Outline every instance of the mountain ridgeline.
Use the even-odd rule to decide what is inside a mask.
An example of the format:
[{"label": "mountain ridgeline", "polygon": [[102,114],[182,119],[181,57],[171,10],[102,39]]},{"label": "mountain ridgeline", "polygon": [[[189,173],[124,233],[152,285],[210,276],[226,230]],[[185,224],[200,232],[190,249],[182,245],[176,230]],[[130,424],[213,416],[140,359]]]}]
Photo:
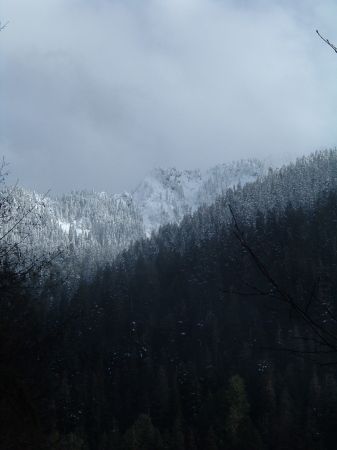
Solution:
[{"label": "mountain ridgeline", "polygon": [[[47,296],[39,303],[35,318],[29,316],[33,326],[22,332],[24,347],[29,341],[34,352],[17,355],[7,364],[1,348],[0,389],[5,392],[2,410],[6,416],[0,435],[5,444],[21,437],[19,448],[111,449],[124,450],[148,449],[211,450],[236,449],[334,449],[337,437],[337,348],[327,344],[337,341],[336,301],[337,287],[336,225],[337,221],[337,150],[317,152],[277,169],[257,159],[218,166],[206,172],[154,169],[132,194],[112,195],[104,193],[77,191],[56,199],[44,199],[38,224],[33,224],[23,245],[30,245],[34,252],[62,251],[49,267],[67,282],[49,286],[47,277]],[[275,284],[300,306],[329,341],[319,341],[311,326],[287,303],[275,295]],[[16,189],[12,198],[20,208],[27,208],[41,197]],[[273,286],[234,235],[242,232],[254,255],[272,276]],[[3,334],[10,338],[14,329],[9,326]],[[235,227],[229,205],[234,213],[239,229]],[[41,336],[37,346],[36,328]],[[28,418],[22,423],[20,414]]]},{"label": "mountain ridgeline", "polygon": [[[162,226],[170,223],[179,224],[186,214],[192,214],[202,205],[211,205],[217,197],[224,194],[229,187],[255,180],[267,172],[267,164],[258,160],[251,160],[221,165],[204,172],[197,170],[181,172],[173,168],[169,169],[158,168],[151,171],[133,193],[111,194],[101,192],[78,190],[57,198],[45,197],[37,193],[28,192],[20,188],[4,188],[5,195],[10,195],[18,212],[32,209],[37,204],[42,218],[39,222],[39,226],[31,227],[29,240],[20,244],[33,246],[36,252],[45,253],[61,250],[64,258],[59,259],[59,271],[64,266],[73,279],[81,275],[88,277],[93,275],[97,267],[112,260],[123,250],[129,247],[131,243],[150,236]],[[13,217],[13,220],[6,224],[6,230],[10,228],[17,218]],[[21,229],[27,226],[23,223]]]},{"label": "mountain ridgeline", "polygon": [[[255,159],[224,164],[203,172],[196,170],[182,172],[175,169],[164,169],[158,168],[151,171],[133,193],[111,194],[101,192],[78,190],[56,198],[47,197],[43,199],[43,218],[41,226],[31,229],[29,243],[38,252],[51,252],[62,248],[63,256],[60,266],[67,265],[72,275],[84,275],[89,278],[100,265],[111,261],[122,251],[138,240],[148,238],[161,227],[170,224],[175,226],[187,221],[203,222],[202,230],[198,230],[197,234],[209,232],[231,221],[228,203],[238,212],[244,212],[242,219],[248,222],[253,218],[258,210],[266,211],[272,208],[283,211],[289,201],[294,206],[311,206],[323,189],[331,189],[337,184],[336,151],[324,151],[298,160],[279,169],[273,168],[268,162]],[[41,195],[18,188],[13,191],[7,187],[13,197],[13,201],[22,210],[30,208],[42,199]]]}]

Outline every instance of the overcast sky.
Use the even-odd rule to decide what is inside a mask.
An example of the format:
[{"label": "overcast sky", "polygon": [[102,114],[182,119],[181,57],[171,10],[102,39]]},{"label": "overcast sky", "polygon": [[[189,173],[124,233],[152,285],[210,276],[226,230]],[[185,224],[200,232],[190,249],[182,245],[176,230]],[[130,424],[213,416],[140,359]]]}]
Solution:
[{"label": "overcast sky", "polygon": [[337,46],[337,0],[47,0],[1,0],[0,21],[9,24],[0,32],[0,155],[4,155],[12,173],[8,181],[19,179],[20,187],[41,192],[51,189],[51,196],[81,188],[102,190],[112,193],[132,191],[152,167],[206,168],[232,160],[289,153],[300,155],[327,148],[336,148],[337,141],[337,54],[316,35],[315,29]]}]

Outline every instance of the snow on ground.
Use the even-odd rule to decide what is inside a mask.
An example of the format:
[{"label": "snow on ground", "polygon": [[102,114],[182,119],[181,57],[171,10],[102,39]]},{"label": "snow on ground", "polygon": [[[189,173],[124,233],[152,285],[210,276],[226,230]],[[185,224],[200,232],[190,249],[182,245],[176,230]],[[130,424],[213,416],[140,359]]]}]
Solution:
[{"label": "snow on ground", "polygon": [[169,222],[180,223],[185,214],[192,213],[203,204],[208,205],[212,204],[218,196],[223,195],[227,189],[238,185],[242,186],[248,182],[252,182],[265,174],[270,166],[270,162],[267,164],[259,160],[246,160],[219,165],[205,171],[195,170],[180,171],[175,168],[164,169],[156,168],[151,171],[133,193],[132,197],[134,204],[138,206],[142,213],[147,235],[150,235],[152,231]]}]

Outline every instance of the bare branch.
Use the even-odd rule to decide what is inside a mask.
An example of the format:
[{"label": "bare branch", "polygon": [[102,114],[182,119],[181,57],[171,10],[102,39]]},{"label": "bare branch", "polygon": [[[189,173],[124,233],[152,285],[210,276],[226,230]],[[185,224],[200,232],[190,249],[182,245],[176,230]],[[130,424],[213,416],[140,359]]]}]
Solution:
[{"label": "bare branch", "polygon": [[7,25],[9,22],[8,21],[3,25],[2,26],[0,21],[0,31],[4,29]]},{"label": "bare branch", "polygon": [[326,42],[337,54],[337,49],[334,45],[329,42],[329,40],[322,37],[318,30],[316,30],[316,32],[323,41]]},{"label": "bare branch", "polygon": [[[290,312],[295,312],[297,318],[302,320],[305,325],[311,330],[312,336],[307,340],[325,347],[330,350],[325,351],[319,350],[313,351],[319,355],[332,354],[337,355],[337,335],[327,329],[324,323],[316,319],[309,310],[312,303],[315,302],[330,318],[332,323],[337,323],[335,316],[329,308],[315,296],[316,289],[319,284],[319,279],[315,284],[306,306],[302,307],[298,301],[292,297],[290,293],[286,292],[277,281],[273,278],[268,269],[261,261],[247,241],[235,215],[230,205],[229,207],[234,223],[234,234],[243,249],[249,254],[255,265],[259,270],[271,288],[271,290],[267,292],[256,287],[245,283],[247,287],[252,288],[252,295],[259,295],[276,299],[288,305]],[[300,354],[307,353],[302,350],[298,351],[293,349],[287,349],[291,352]],[[325,363],[320,363],[316,361],[318,364],[325,365]],[[328,364],[337,364],[337,361]]]}]

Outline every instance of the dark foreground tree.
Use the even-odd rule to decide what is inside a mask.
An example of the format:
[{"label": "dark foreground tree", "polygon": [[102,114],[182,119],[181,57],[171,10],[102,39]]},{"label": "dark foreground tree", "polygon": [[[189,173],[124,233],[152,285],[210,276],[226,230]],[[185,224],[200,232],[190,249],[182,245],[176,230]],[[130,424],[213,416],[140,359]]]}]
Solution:
[{"label": "dark foreground tree", "polygon": [[39,255],[31,245],[30,238],[32,230],[42,226],[44,203],[44,197],[34,201],[31,206],[23,207],[17,200],[17,187],[9,188],[5,186],[6,164],[3,162],[0,168],[0,183],[3,187],[0,191],[0,448],[8,449],[13,448],[46,448],[41,417],[46,415],[46,406],[43,397],[51,380],[46,377],[49,361],[50,337],[53,330],[48,323],[48,308],[43,297],[43,288],[45,278],[57,255]]}]

